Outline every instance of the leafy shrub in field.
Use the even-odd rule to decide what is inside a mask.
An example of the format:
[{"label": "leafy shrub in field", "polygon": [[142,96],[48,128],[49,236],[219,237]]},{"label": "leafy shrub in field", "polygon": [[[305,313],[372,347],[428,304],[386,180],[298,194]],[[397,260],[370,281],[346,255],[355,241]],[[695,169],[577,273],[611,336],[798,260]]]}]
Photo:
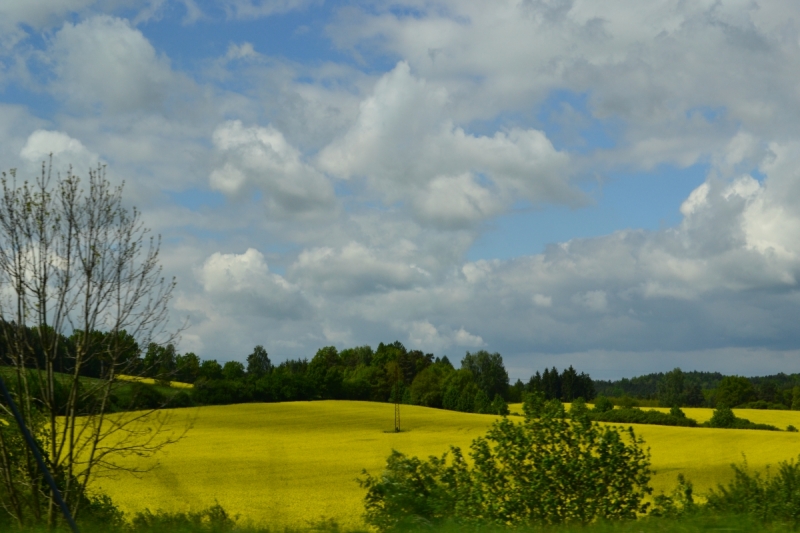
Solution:
[{"label": "leafy shrub in field", "polygon": [[[681,416],[676,413],[664,413],[659,411],[651,410],[646,411],[636,408],[625,408],[621,409],[615,409],[603,412],[591,412],[587,415],[594,421],[599,421],[617,423],[634,423],[673,426],[697,427],[698,423],[694,419],[688,418],[685,415]],[[678,408],[677,411],[683,414]]]},{"label": "leafy shrub in field", "polygon": [[717,490],[711,490],[707,496],[707,507],[709,511],[722,514],[748,515],[764,523],[776,522],[789,524],[795,529],[800,527],[800,464],[793,460],[779,463],[777,475],[773,476],[768,474],[763,477],[758,473],[751,475],[748,470],[746,461],[742,466],[731,465],[734,471],[734,479],[726,486],[718,485]]},{"label": "leafy shrub in field", "polygon": [[136,533],[171,533],[198,532],[221,533],[233,530],[239,517],[231,517],[219,503],[199,512],[177,513],[167,513],[160,511],[153,513],[148,509],[135,515],[132,520],[131,527]]},{"label": "leafy shrub in field", "polygon": [[614,403],[610,399],[606,397],[601,395],[596,398],[594,404],[593,412],[599,413],[603,413],[608,412],[614,409]]},{"label": "leafy shrub in field", "polygon": [[565,523],[585,524],[598,520],[633,519],[649,507],[641,500],[653,490],[647,486],[651,475],[649,453],[643,451],[632,429],[625,432],[615,427],[602,427],[584,418],[566,419],[562,404],[548,402],[541,406],[541,418],[535,418],[527,408],[524,423],[515,423],[506,418],[494,423],[485,436],[475,439],[470,447],[471,467],[465,460],[460,448],[452,446],[448,454],[423,460],[394,451],[388,459],[386,471],[378,477],[364,471],[366,478],[359,481],[367,490],[365,501],[367,523],[381,530],[416,529],[425,524],[436,524],[452,520],[474,524],[490,524],[515,527]]},{"label": "leafy shrub in field", "polygon": [[711,419],[703,424],[705,427],[736,429],[753,429],[779,431],[777,427],[767,424],[760,424],[754,423],[746,419],[736,417],[730,408],[723,406],[714,410]]},{"label": "leafy shrub in field", "polygon": [[695,514],[699,509],[693,498],[693,485],[690,481],[686,480],[683,474],[678,474],[678,483],[671,495],[660,494],[654,497],[654,506],[650,513],[650,516],[658,517],[681,518],[687,515]]}]

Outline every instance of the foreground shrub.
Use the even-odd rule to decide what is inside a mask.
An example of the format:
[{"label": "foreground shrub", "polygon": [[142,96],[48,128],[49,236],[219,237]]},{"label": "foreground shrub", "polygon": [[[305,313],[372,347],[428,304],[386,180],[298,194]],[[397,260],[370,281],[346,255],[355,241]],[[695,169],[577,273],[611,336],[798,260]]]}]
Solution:
[{"label": "foreground shrub", "polygon": [[734,478],[726,487],[721,485],[715,490],[711,490],[707,496],[707,509],[713,513],[725,515],[746,515],[756,519],[765,524],[777,522],[787,524],[796,530],[800,525],[800,464],[793,460],[779,463],[777,475],[772,477],[769,472],[763,478],[759,473],[749,474],[746,460],[742,466],[732,465],[734,472]]},{"label": "foreground shrub", "polygon": [[236,524],[237,517],[231,517],[219,503],[199,512],[177,513],[168,513],[161,511],[153,513],[148,509],[135,515],[131,524],[131,529],[137,533],[168,533],[198,532],[221,533],[233,530]]},{"label": "foreground shrub", "polygon": [[423,525],[436,525],[452,520],[462,523],[519,527],[569,523],[585,524],[598,520],[633,519],[649,507],[642,499],[653,490],[647,486],[651,475],[649,453],[643,451],[632,429],[625,431],[615,427],[602,427],[585,418],[566,419],[564,410],[549,402],[541,406],[542,416],[535,419],[527,408],[524,423],[515,423],[506,418],[496,422],[485,435],[473,441],[470,454],[473,466],[467,464],[460,449],[452,446],[449,453],[423,460],[394,451],[388,458],[386,470],[378,477],[365,472],[360,484],[367,489],[365,521],[380,530],[418,529]]}]

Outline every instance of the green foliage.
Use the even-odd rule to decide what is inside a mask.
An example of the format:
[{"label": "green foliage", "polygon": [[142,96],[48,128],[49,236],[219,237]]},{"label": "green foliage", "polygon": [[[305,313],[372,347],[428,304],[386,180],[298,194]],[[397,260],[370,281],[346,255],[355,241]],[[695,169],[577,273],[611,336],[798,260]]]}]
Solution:
[{"label": "green foliage", "polygon": [[781,403],[770,402],[763,400],[756,400],[758,401],[749,402],[736,406],[737,408],[746,409],[774,410],[786,410],[787,406]]},{"label": "green foliage", "polygon": [[248,402],[254,400],[255,387],[241,380],[221,380],[199,381],[195,386],[193,392],[193,399],[201,404],[212,405],[221,405]]},{"label": "green foliage", "polygon": [[175,347],[171,344],[164,346],[154,343],[150,343],[142,361],[143,370],[143,374],[149,377],[169,381],[170,377],[175,373],[177,366],[176,354]]},{"label": "green foliage", "polygon": [[735,416],[732,410],[728,407],[723,406],[715,409],[710,420],[702,425],[707,427],[718,428],[741,429],[748,429],[767,430],[778,431],[777,427],[771,425],[754,423],[746,419],[739,418]]},{"label": "green foliage", "polygon": [[248,355],[246,359],[247,363],[247,367],[246,371],[248,376],[257,379],[268,373],[272,370],[272,365],[267,352],[261,344],[254,347],[254,348],[252,353]]},{"label": "green foliage", "polygon": [[121,395],[117,399],[119,410],[138,410],[157,409],[165,406],[168,401],[167,397],[159,391],[157,387],[147,384],[139,382],[132,382],[126,386],[125,396]]},{"label": "green foliage", "polygon": [[242,379],[245,375],[245,367],[241,362],[237,361],[228,361],[223,365],[222,370],[222,375],[223,379],[231,380],[235,380]]},{"label": "green foliage", "polygon": [[626,394],[621,397],[617,402],[613,402],[617,405],[622,408],[631,408],[640,406],[641,402],[634,398]]},{"label": "green foliage", "polygon": [[341,351],[339,355],[342,364],[349,368],[355,368],[359,366],[370,366],[374,354],[372,349],[369,345],[365,345],[352,348],[348,348]]},{"label": "green foliage", "polygon": [[614,409],[607,411],[591,411],[588,416],[595,421],[599,421],[617,423],[632,423],[673,426],[698,427],[696,420],[688,418],[682,412],[679,408],[675,408],[681,415],[671,413],[667,414],[659,411],[651,410],[644,411],[638,408],[632,408],[628,409]]},{"label": "green foliage", "polygon": [[726,376],[720,382],[716,394],[716,400],[717,406],[734,407],[748,402],[754,399],[755,395],[755,391],[751,382],[747,378],[739,376]]},{"label": "green foliage", "polygon": [[716,490],[711,490],[707,496],[707,506],[710,511],[722,514],[748,515],[757,519],[762,523],[781,522],[790,524],[795,529],[800,527],[800,464],[792,460],[779,463],[777,475],[772,477],[769,472],[763,477],[758,473],[750,474],[745,460],[742,466],[731,465],[734,471],[734,478],[727,486],[719,485]]},{"label": "green foliage", "polygon": [[792,388],[792,393],[791,408],[793,410],[800,410],[800,386],[796,386]]},{"label": "green foliage", "polygon": [[168,513],[161,511],[154,513],[147,509],[143,512],[138,513],[132,518],[131,529],[137,533],[184,533],[194,532],[221,533],[234,530],[238,516],[231,517],[218,502],[217,504],[199,512],[175,513]]},{"label": "green foliage", "polygon": [[543,413],[545,402],[545,397],[544,392],[538,391],[527,393],[523,400],[523,412],[526,417],[531,418],[539,418]]},{"label": "green foliage", "polygon": [[571,418],[576,419],[587,416],[590,412],[588,406],[583,398],[576,398],[571,404],[569,414]]},{"label": "green foliage", "polygon": [[506,398],[508,392],[509,382],[508,374],[503,363],[502,356],[498,353],[490,353],[484,350],[473,353],[467,352],[461,363],[461,368],[470,371],[476,384],[485,394],[489,398],[493,398],[497,393]]},{"label": "green foliage", "polygon": [[680,368],[675,368],[674,370],[667,372],[659,383],[658,392],[658,397],[662,406],[666,407],[681,406],[684,402],[684,375]]},{"label": "green foliage", "polygon": [[431,365],[420,372],[413,381],[410,388],[412,399],[412,403],[429,407],[442,407],[443,397],[443,383],[453,371],[452,366],[439,362]]},{"label": "green foliage", "polygon": [[701,407],[706,403],[703,391],[700,385],[695,383],[687,387],[685,391],[684,398],[684,402],[686,406],[693,407]]},{"label": "green foliage", "polygon": [[480,388],[475,395],[474,400],[474,405],[472,411],[476,413],[485,414],[490,413],[491,403],[488,396],[484,390]]},{"label": "green foliage", "polygon": [[734,427],[736,419],[735,415],[729,407],[722,406],[714,410],[712,414],[712,418],[709,420],[708,425],[715,428],[730,428]]},{"label": "green foliage", "polygon": [[459,448],[451,447],[449,454],[422,460],[393,451],[388,460],[386,470],[378,477],[365,472],[360,484],[368,490],[365,499],[365,521],[382,531],[414,529],[451,520],[469,524],[490,524],[515,527],[568,523],[586,524],[598,520],[633,519],[648,508],[643,499],[650,491],[649,453],[643,450],[632,429],[624,432],[619,428],[592,424],[586,418],[570,420],[564,417],[563,405],[550,402],[544,404],[538,394],[526,402],[529,414],[538,408],[544,414],[539,418],[526,416],[523,423],[516,423],[507,418],[497,421],[484,436],[475,439],[470,448],[471,466],[467,464]]},{"label": "green foliage", "polygon": [[214,358],[210,360],[205,360],[201,363],[199,371],[199,377],[208,380],[218,380],[223,378],[222,367]]},{"label": "green foliage", "polygon": [[193,383],[200,377],[200,360],[198,356],[191,352],[185,354],[176,356],[176,365],[175,380],[186,383]]},{"label": "green foliage", "polygon": [[546,369],[542,375],[537,371],[530,379],[526,387],[527,392],[539,391],[543,393],[546,399],[558,399],[569,402],[579,397],[589,400],[593,399],[596,395],[593,382],[589,375],[584,373],[579,373],[571,366],[559,373],[555,367]]},{"label": "green foliage", "polygon": [[649,515],[655,517],[682,518],[687,516],[696,514],[699,510],[699,506],[695,503],[693,495],[693,485],[690,481],[686,480],[683,474],[679,474],[677,479],[678,483],[671,495],[660,494],[654,497],[654,506]]},{"label": "green foliage", "polygon": [[471,412],[474,406],[474,399],[479,389],[475,383],[471,371],[464,369],[460,369],[449,374],[443,385],[444,392],[443,397],[443,408],[446,409],[464,412]]},{"label": "green foliage", "polygon": [[508,406],[506,402],[500,394],[496,394],[490,406],[490,413],[505,416],[509,415],[510,413]]},{"label": "green foliage", "polygon": [[612,411],[614,408],[614,403],[610,399],[606,397],[601,395],[596,398],[594,404],[592,411],[594,413],[604,413]]},{"label": "green foliage", "polygon": [[686,416],[684,412],[677,406],[673,406],[670,410],[670,415],[677,418],[686,418]]}]

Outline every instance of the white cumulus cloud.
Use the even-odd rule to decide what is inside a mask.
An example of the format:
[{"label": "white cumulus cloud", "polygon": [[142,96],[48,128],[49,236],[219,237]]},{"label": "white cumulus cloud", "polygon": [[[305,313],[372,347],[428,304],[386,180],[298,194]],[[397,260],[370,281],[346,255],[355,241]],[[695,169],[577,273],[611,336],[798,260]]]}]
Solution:
[{"label": "white cumulus cloud", "polygon": [[307,316],[310,311],[310,306],[298,288],[279,275],[270,272],[263,255],[258,250],[251,248],[242,254],[225,254],[217,252],[208,257],[196,275],[206,293],[216,303],[225,307],[229,312],[240,315],[252,314],[277,319],[295,319]]},{"label": "white cumulus cloud", "polygon": [[304,161],[301,152],[288,143],[282,133],[273,127],[245,127],[239,120],[223,123],[213,133],[213,142],[222,161],[210,174],[210,183],[213,188],[230,195],[236,195],[251,187],[262,191],[271,214],[284,215],[323,211],[331,209],[334,203],[333,188],[327,178]]},{"label": "white cumulus cloud", "polygon": [[320,168],[342,179],[363,178],[386,202],[409,201],[422,222],[447,227],[461,227],[493,216],[515,201],[577,203],[582,201],[582,194],[570,185],[567,155],[556,150],[544,134],[537,130],[516,128],[489,136],[471,135],[448,119],[450,97],[445,89],[431,84],[412,75],[409,64],[402,62],[378,81],[372,95],[362,102],[358,118],[350,130],[322,150],[317,158]]},{"label": "white cumulus cloud", "polygon": [[170,92],[184,84],[182,77],[173,73],[168,59],[157,52],[147,39],[126,20],[105,15],[99,15],[74,24],[67,22],[54,36],[49,53],[57,79],[51,86],[53,92],[71,103],[84,109],[99,108],[111,113],[161,109]]}]

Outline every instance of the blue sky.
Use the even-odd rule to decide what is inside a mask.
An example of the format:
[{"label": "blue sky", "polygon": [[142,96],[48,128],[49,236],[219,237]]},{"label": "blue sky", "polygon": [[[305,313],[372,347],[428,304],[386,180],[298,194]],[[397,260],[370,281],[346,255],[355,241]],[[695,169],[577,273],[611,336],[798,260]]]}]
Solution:
[{"label": "blue sky", "polygon": [[57,168],[84,171],[99,161],[108,165],[110,180],[125,181],[127,202],[142,209],[146,223],[163,236],[162,262],[179,283],[172,307],[173,325],[189,319],[179,349],[219,360],[244,359],[255,344],[264,344],[274,360],[313,356],[317,349],[394,341],[458,360],[468,349],[501,352],[514,379],[548,366],[574,366],[602,379],[681,367],[752,375],[800,371],[797,276],[800,270],[799,94],[800,8],[791,2],[611,0],[602,4],[575,0],[502,1],[440,0],[394,2],[301,0],[56,0],[45,2],[9,0],[0,5],[0,154],[2,166],[32,173],[51,151]]}]

